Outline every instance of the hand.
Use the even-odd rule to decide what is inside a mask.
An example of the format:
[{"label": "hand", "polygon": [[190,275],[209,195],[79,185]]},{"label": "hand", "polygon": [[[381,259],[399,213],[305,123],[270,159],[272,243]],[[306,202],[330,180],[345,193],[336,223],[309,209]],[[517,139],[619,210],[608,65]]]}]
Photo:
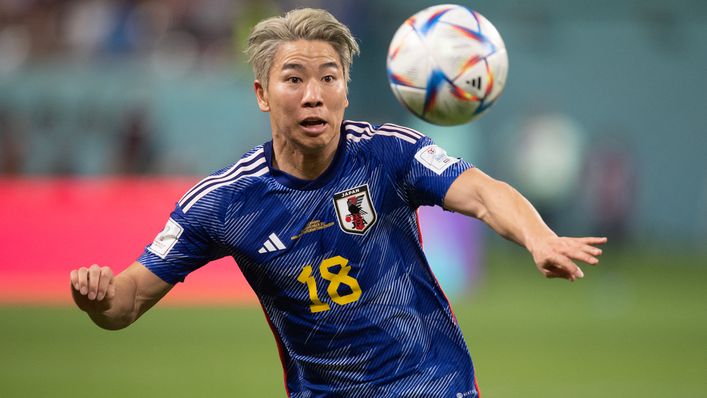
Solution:
[{"label": "hand", "polygon": [[572,281],[583,277],[584,275],[581,269],[577,266],[573,260],[578,260],[591,265],[596,265],[599,261],[597,257],[602,254],[602,250],[594,246],[603,244],[607,242],[606,237],[584,237],[578,238],[566,237],[548,236],[534,241],[529,247],[537,268],[546,278],[563,278]]},{"label": "hand", "polygon": [[85,311],[90,310],[96,310],[109,307],[109,302],[115,295],[114,276],[112,270],[108,267],[100,267],[95,264],[88,268],[84,267],[71,271],[70,275],[73,297],[78,307]]}]

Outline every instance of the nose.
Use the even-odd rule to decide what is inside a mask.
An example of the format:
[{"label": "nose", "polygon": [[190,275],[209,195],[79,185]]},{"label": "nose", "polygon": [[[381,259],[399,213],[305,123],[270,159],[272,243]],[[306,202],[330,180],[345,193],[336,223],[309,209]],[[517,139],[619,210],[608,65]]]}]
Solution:
[{"label": "nose", "polygon": [[313,78],[306,83],[302,99],[302,105],[305,107],[318,107],[323,105],[322,98],[322,92],[321,87],[318,81]]}]

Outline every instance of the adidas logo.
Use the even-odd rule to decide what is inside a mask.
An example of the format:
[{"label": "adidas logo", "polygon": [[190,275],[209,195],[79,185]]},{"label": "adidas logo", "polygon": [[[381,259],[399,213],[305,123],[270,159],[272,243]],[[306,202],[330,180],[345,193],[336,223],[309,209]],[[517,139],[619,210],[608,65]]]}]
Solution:
[{"label": "adidas logo", "polygon": [[280,250],[284,250],[286,247],[277,236],[275,233],[271,233],[268,238],[264,243],[263,247],[260,248],[258,252],[262,254],[268,252],[272,252]]}]

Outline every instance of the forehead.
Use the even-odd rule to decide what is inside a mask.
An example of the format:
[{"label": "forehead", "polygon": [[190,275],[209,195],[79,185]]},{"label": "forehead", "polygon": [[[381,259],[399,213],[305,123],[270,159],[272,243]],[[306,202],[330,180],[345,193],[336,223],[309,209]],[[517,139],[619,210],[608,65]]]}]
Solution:
[{"label": "forehead", "polygon": [[285,42],[279,45],[274,57],[271,71],[277,71],[287,64],[299,64],[305,66],[311,66],[318,67],[318,65],[335,63],[342,70],[342,65],[338,54],[334,48],[330,43],[323,41],[299,40]]}]

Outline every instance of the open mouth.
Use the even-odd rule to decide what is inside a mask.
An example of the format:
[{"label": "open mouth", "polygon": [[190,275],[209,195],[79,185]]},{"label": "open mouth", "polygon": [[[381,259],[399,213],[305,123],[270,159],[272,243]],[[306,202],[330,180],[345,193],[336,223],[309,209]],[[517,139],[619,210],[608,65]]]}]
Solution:
[{"label": "open mouth", "polygon": [[304,127],[309,127],[322,126],[326,124],[326,121],[320,118],[314,117],[308,117],[301,121],[300,122],[299,124]]}]

